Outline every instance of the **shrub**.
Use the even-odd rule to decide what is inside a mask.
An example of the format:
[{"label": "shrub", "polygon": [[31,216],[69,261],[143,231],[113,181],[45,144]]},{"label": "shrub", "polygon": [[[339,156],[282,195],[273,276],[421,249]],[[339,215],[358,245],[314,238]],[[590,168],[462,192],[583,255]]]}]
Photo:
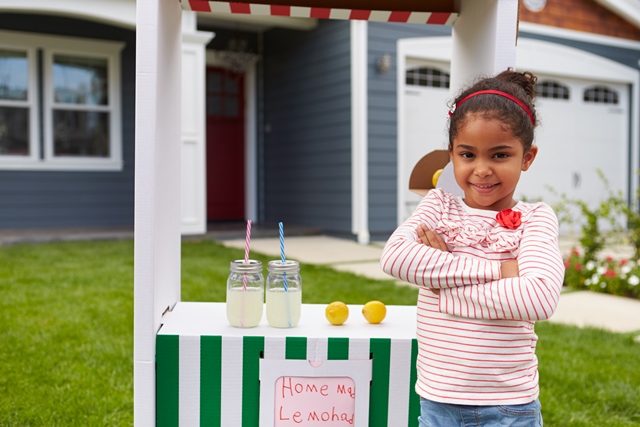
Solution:
[{"label": "shrub", "polygon": [[576,289],[586,289],[594,291],[635,298],[640,298],[640,265],[637,261],[625,259],[617,260],[610,256],[603,259],[586,259],[585,253],[574,247],[565,261],[565,274],[564,285]]},{"label": "shrub", "polygon": [[[605,186],[607,197],[594,208],[589,206],[586,202],[567,198],[564,194],[560,195],[561,201],[554,206],[560,221],[569,224],[579,224],[581,233],[579,239],[580,249],[574,247],[565,260],[565,285],[575,289],[584,289],[616,295],[640,298],[640,217],[636,203],[629,204],[621,191],[615,192],[611,190],[608,180],[599,169],[598,174]],[[603,259],[599,254],[609,242],[617,242],[630,245],[635,249],[631,259],[617,260],[610,256]],[[606,224],[610,226],[605,232],[601,227]],[[548,189],[556,194],[552,189]]]}]

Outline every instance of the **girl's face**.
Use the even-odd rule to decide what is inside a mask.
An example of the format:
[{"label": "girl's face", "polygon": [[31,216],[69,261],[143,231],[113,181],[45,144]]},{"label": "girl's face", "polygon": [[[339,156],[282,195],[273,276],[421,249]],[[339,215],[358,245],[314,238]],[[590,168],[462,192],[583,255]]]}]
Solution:
[{"label": "girl's face", "polygon": [[466,204],[473,208],[498,211],[513,207],[515,203],[513,196],[522,171],[527,171],[537,154],[537,146],[532,146],[525,154],[523,145],[520,140],[516,139],[507,127],[495,119],[489,119],[477,114],[471,114],[466,118],[463,126],[459,131],[450,148],[450,154],[456,180],[464,192]]}]

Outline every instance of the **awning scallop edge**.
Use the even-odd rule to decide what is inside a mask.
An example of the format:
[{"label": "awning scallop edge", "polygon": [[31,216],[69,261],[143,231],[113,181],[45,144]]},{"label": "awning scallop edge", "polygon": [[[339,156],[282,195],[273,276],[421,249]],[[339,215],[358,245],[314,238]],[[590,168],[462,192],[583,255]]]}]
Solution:
[{"label": "awning scallop edge", "polygon": [[[452,25],[459,14],[451,11],[439,11],[433,12],[409,10],[379,10],[353,9],[330,7],[301,6],[295,5],[280,5],[253,3],[230,2],[199,0],[181,0],[182,9],[199,12],[237,14],[305,18],[352,20],[364,20],[369,21],[423,24]],[[448,8],[440,6],[434,8],[435,10]],[[342,4],[346,5],[348,3],[343,1]]]}]

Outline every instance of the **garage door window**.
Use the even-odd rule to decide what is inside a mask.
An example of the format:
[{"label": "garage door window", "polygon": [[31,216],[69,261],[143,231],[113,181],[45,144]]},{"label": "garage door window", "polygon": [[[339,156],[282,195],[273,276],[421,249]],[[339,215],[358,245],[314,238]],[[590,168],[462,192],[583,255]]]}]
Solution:
[{"label": "garage door window", "polygon": [[406,71],[406,84],[409,85],[429,87],[450,88],[450,75],[443,71],[434,68],[424,67],[413,69]]},{"label": "garage door window", "polygon": [[583,98],[585,102],[595,103],[610,104],[617,105],[619,102],[619,96],[617,91],[608,88],[604,86],[592,86],[594,87],[587,88],[584,92]]},{"label": "garage door window", "polygon": [[570,96],[570,91],[568,87],[558,82],[552,81],[544,81],[537,84],[536,87],[537,95],[542,98],[558,99],[565,100],[569,100]]}]

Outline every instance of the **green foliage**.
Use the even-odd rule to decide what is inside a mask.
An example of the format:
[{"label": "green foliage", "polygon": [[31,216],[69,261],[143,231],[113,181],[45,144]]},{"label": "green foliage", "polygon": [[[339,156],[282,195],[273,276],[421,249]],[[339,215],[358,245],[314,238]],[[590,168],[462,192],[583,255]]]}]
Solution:
[{"label": "green foliage", "polygon": [[[599,203],[596,207],[592,207],[582,200],[570,199],[564,194],[560,195],[561,201],[553,206],[558,216],[560,222],[571,224],[579,224],[581,231],[579,241],[580,245],[584,251],[582,262],[595,261],[607,242],[613,231],[621,230],[617,213],[621,211],[619,208],[621,204],[626,204],[622,198],[622,194],[614,194],[610,189],[608,181],[599,169],[597,172],[604,184],[608,194],[607,198]],[[600,226],[604,223],[608,223],[612,231],[608,232],[603,232]],[[546,187],[556,195],[558,194],[549,187]],[[571,207],[578,209],[578,214],[575,214],[575,210]]]},{"label": "green foliage", "polygon": [[[567,198],[565,194],[561,195],[561,202],[554,206],[560,221],[570,224],[578,223],[582,229],[579,240],[580,249],[574,248],[565,259],[565,285],[577,289],[589,289],[594,291],[636,298],[640,297],[640,290],[638,284],[640,276],[640,215],[635,204],[628,204],[621,191],[616,192],[612,191],[608,181],[599,169],[597,172],[605,187],[607,197],[594,208],[589,206],[586,202]],[[610,257],[604,259],[599,255],[606,245],[614,242],[630,244],[634,247],[634,254],[631,260],[615,260]],[[609,224],[609,231],[602,231],[601,225]],[[577,208],[579,218],[575,218],[575,210],[571,208]]]},{"label": "green foliage", "polygon": [[635,298],[640,298],[640,264],[633,260],[616,260],[610,256],[603,259],[588,260],[578,249],[574,247],[565,262],[565,285],[575,289],[588,289],[593,291]]}]

